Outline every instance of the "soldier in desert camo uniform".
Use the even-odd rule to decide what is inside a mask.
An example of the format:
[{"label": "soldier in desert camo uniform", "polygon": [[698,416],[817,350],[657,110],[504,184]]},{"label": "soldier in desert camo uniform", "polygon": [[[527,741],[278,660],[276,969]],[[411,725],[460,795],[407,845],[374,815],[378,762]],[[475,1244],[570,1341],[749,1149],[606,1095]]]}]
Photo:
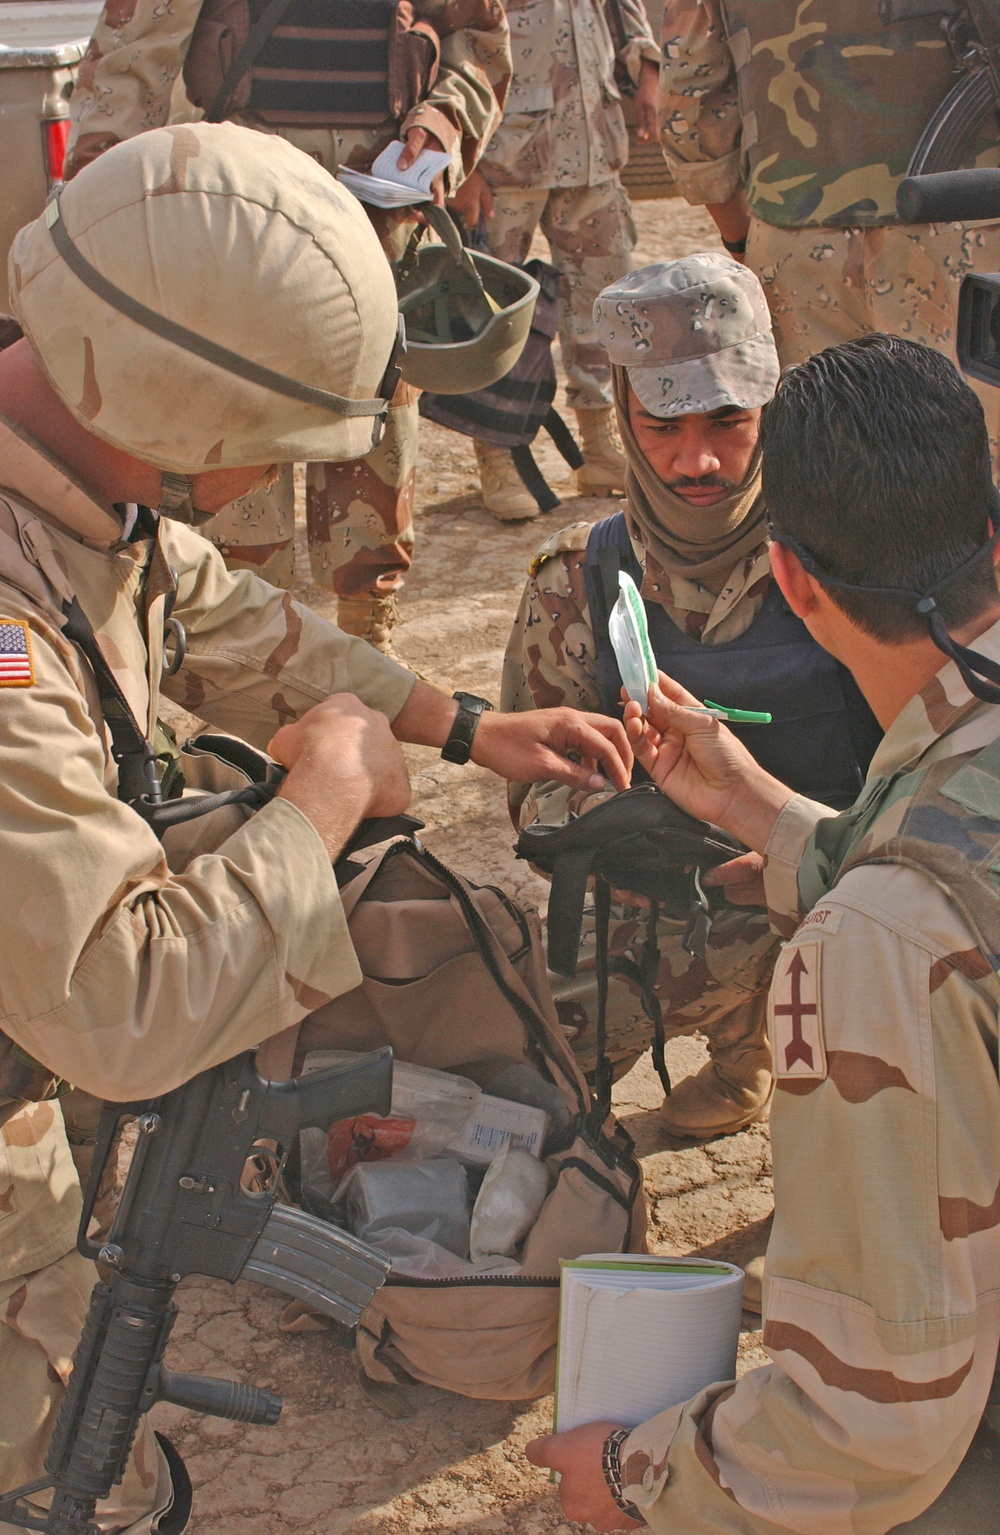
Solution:
[{"label": "soldier in desert camo uniform", "polygon": [[[219,99],[225,71],[259,9],[249,0],[108,0],[99,18],[73,93],[66,173],[70,176],[110,145],[167,122],[175,83],[182,73],[189,99],[212,114],[286,138],[334,174],[342,164],[366,170],[385,145],[401,136],[411,158],[424,147],[447,150],[453,160],[436,185],[436,201],[457,189],[499,122],[510,71],[508,31],[501,0],[418,0],[412,8],[417,25],[397,51],[403,86],[386,72],[387,29],[399,28],[391,7],[372,7],[376,20],[351,37],[364,20],[349,0],[325,0],[320,7],[292,0],[250,70]],[[310,463],[306,471],[307,530],[313,580],[337,596],[339,627],[390,651],[399,593],[412,560],[419,393],[401,380],[379,447],[350,463]],[[248,568],[286,588],[293,577],[294,478],[289,464],[275,480],[229,507],[210,534],[232,568]],[[410,213],[371,212],[389,259],[398,259],[414,226]],[[386,34],[372,38],[372,26]]]},{"label": "soldier in desert camo uniform", "polygon": [[[278,462],[354,458],[367,446],[392,394],[396,311],[392,274],[361,205],[288,143],[228,124],[155,129],[112,148],[62,190],[59,204],[19,233],[11,257],[11,299],[24,335],[0,352],[0,869],[10,899],[0,974],[0,1492],[38,1478],[97,1271],[75,1249],[82,1195],[52,1077],[116,1102],[154,1096],[274,1035],[361,981],[331,863],[361,818],[404,809],[410,791],[398,739],[444,745],[459,711],[456,702],[247,571],[229,572],[214,547],[186,524],[252,489]],[[289,771],[277,796],[249,820],[231,806],[157,839],[147,821],[125,800],[91,665],[63,629],[75,597],[142,736],[154,734],[161,695],[275,756]],[[578,761],[596,757],[625,784],[628,755],[621,727],[555,710],[532,721],[486,715],[472,741],[473,758],[519,778],[564,770],[577,785],[601,781]],[[97,1513],[101,1531],[177,1535],[186,1521],[165,1451],[142,1429],[123,1482]],[[173,676],[162,670],[167,612],[188,638]],[[187,350],[193,329],[232,355],[224,366]],[[68,263],[80,257],[120,291],[97,295]],[[182,329],[180,340],[147,328],[135,302]]]},{"label": "soldier in desert camo uniform", "polygon": [[[895,210],[896,191],[923,128],[955,82],[955,62],[942,28],[945,13],[931,1],[885,0],[667,0],[663,13],[659,136],[671,173],[687,201],[708,206],[731,253],[743,255],[765,286],[781,365],[800,361],[824,347],[876,330],[919,339],[955,359],[957,293],[966,272],[1000,268],[1000,224],[901,225]],[[1000,164],[1000,128],[994,115],[984,120],[971,164]],[[983,403],[994,449],[1000,436],[1000,402],[989,386],[970,381]]]},{"label": "soldier in desert camo uniform", "polygon": [[631,1430],[600,1421],[528,1447],[532,1460],[559,1469],[565,1515],[602,1531],[630,1527],[629,1514],[663,1535],[994,1535],[1000,1526],[1000,1303],[1000,1082],[998,1076],[1000,928],[1000,609],[994,568],[998,506],[981,406],[946,359],[921,344],[876,334],[826,351],[785,373],[763,423],[764,483],[772,520],[775,579],[812,634],[849,661],[858,683],[886,731],[857,804],[839,817],[766,775],[723,725],[688,711],[693,697],[664,680],[647,707],[654,734],[638,754],[659,786],[687,811],[720,824],[762,855],[768,903],[784,936],[768,1001],[776,1087],[771,1119],[776,1216],[765,1268],[763,1366],[708,1388]]},{"label": "soldier in desert camo uniform", "polygon": [[[501,705],[524,711],[559,702],[620,716],[621,677],[608,638],[606,608],[601,562],[610,549],[641,589],[657,665],[703,699],[772,713],[770,727],[743,727],[743,738],[755,757],[812,797],[840,807],[853,801],[881,732],[846,670],[825,653],[788,609],[771,578],[758,437],[761,410],[772,396],[779,370],[764,296],[754,276],[727,255],[710,253],[639,269],[603,291],[595,307],[595,331],[611,358],[619,424],[629,463],[624,510],[592,526],[580,522],[551,537],[536,554],[506,652]],[[703,959],[683,947],[685,922],[659,917],[659,996],[667,1035],[700,1031],[708,1036],[711,1063],[676,1086],[660,1111],[671,1134],[706,1138],[737,1131],[766,1111],[772,1084],[764,1005],[776,948],[765,912],[725,902],[715,916]],[[608,1024],[611,1054],[624,1059],[647,1046],[653,1028],[642,1007],[641,960],[646,913],[625,907],[612,929]],[[594,1065],[596,998],[592,937],[574,979],[552,977],[561,1019],[576,1030],[574,1046],[586,1070]],[[519,823],[562,823],[615,791],[583,796],[551,782],[511,785],[510,810]]]},{"label": "soldier in desert camo uniform", "polygon": [[[629,202],[618,175],[627,159],[628,139],[614,72],[620,67],[636,84],[636,123],[641,138],[654,135],[658,53],[642,0],[619,0],[622,37],[610,31],[611,8],[596,0],[509,0],[513,75],[502,122],[487,145],[478,171],[467,180],[453,205],[472,229],[483,215],[489,251],[512,264],[525,261],[537,226],[549,244],[551,261],[560,272],[559,331],[568,402],[576,413],[585,463],[576,475],[580,493],[602,495],[621,490],[625,464],[614,437],[609,362],[593,330],[593,302],[600,290],[629,269],[635,234]],[[520,480],[508,450],[477,441],[475,445],[485,504],[501,521],[535,517],[539,508]]]}]

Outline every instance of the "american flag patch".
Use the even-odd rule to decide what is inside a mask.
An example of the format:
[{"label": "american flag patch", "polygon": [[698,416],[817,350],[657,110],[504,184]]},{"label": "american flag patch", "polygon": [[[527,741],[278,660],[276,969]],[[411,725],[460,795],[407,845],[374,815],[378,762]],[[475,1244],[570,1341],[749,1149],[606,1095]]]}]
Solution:
[{"label": "american flag patch", "polygon": [[19,687],[31,685],[35,681],[31,655],[28,628],[25,622],[8,618],[0,618],[0,687]]}]

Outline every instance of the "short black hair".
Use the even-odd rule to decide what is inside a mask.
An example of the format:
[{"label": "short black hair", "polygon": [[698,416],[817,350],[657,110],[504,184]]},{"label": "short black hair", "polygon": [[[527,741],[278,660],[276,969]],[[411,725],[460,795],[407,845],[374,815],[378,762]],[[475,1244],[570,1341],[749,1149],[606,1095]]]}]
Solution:
[{"label": "short black hair", "polygon": [[[858,585],[924,591],[958,568],[987,543],[996,506],[985,417],[978,398],[946,357],[919,342],[876,333],[829,348],[783,373],[773,402],[765,410],[761,429],[764,498],[776,531],[791,534],[829,575]],[[863,631],[886,643],[898,643],[927,630],[912,604],[830,588],[829,595]],[[991,558],[985,550],[981,562],[938,597],[938,608],[947,627],[959,629],[997,601],[997,585]]]}]

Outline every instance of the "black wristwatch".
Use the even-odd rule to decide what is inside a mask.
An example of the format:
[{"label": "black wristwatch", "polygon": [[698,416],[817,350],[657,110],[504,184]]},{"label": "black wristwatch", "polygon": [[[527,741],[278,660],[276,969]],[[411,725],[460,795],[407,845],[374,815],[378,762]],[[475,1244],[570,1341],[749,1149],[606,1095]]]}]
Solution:
[{"label": "black wristwatch", "polygon": [[469,760],[474,739],[483,713],[493,709],[493,705],[479,696],[459,691],[452,694],[459,706],[448,737],[440,753],[444,760],[458,764],[465,764]]},{"label": "black wristwatch", "polygon": [[641,1524],[646,1524],[646,1520],[638,1508],[624,1497],[620,1461],[621,1444],[629,1437],[630,1429],[622,1428],[613,1432],[604,1443],[602,1455],[602,1468],[609,1491],[616,1506],[629,1518]]}]

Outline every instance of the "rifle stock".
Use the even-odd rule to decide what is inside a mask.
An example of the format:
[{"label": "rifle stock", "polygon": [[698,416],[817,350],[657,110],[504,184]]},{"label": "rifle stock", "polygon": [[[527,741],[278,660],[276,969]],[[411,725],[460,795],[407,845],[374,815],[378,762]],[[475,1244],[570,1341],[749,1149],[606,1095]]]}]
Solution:
[{"label": "rifle stock", "polygon": [[[45,1465],[47,1476],[0,1496],[0,1521],[53,1535],[99,1535],[93,1517],[96,1505],[121,1480],[141,1417],[159,1400],[243,1422],[274,1424],[282,1408],[279,1396],[251,1386],[173,1372],[161,1363],[177,1312],[173,1292],[183,1276],[196,1273],[235,1282],[241,1276],[308,1301],[349,1333],[387,1275],[389,1263],[356,1239],[302,1212],[275,1205],[277,1184],[294,1137],[302,1127],[328,1128],[334,1121],[364,1112],[390,1112],[393,1054],[385,1048],[345,1067],[335,1067],[288,1082],[268,1081],[256,1072],[252,1052],[210,1069],[183,1086],[149,1102],[105,1106],[78,1234],[78,1248],[85,1256],[100,1257],[112,1275],[96,1285]],[[121,1120],[136,1117],[137,1144],[118,1210],[105,1243],[96,1245],[87,1234],[98,1188]],[[52,1488],[48,1514],[24,1502]],[[263,1187],[248,1187],[247,1168],[263,1169]]]},{"label": "rifle stock", "polygon": [[891,19],[942,13],[942,24],[962,75],[935,111],[920,136],[907,169],[908,178],[958,170],[967,159],[978,130],[991,111],[1000,107],[1000,17],[994,0],[950,0],[943,5],[940,0],[880,0],[880,16],[886,9],[895,13]]}]

